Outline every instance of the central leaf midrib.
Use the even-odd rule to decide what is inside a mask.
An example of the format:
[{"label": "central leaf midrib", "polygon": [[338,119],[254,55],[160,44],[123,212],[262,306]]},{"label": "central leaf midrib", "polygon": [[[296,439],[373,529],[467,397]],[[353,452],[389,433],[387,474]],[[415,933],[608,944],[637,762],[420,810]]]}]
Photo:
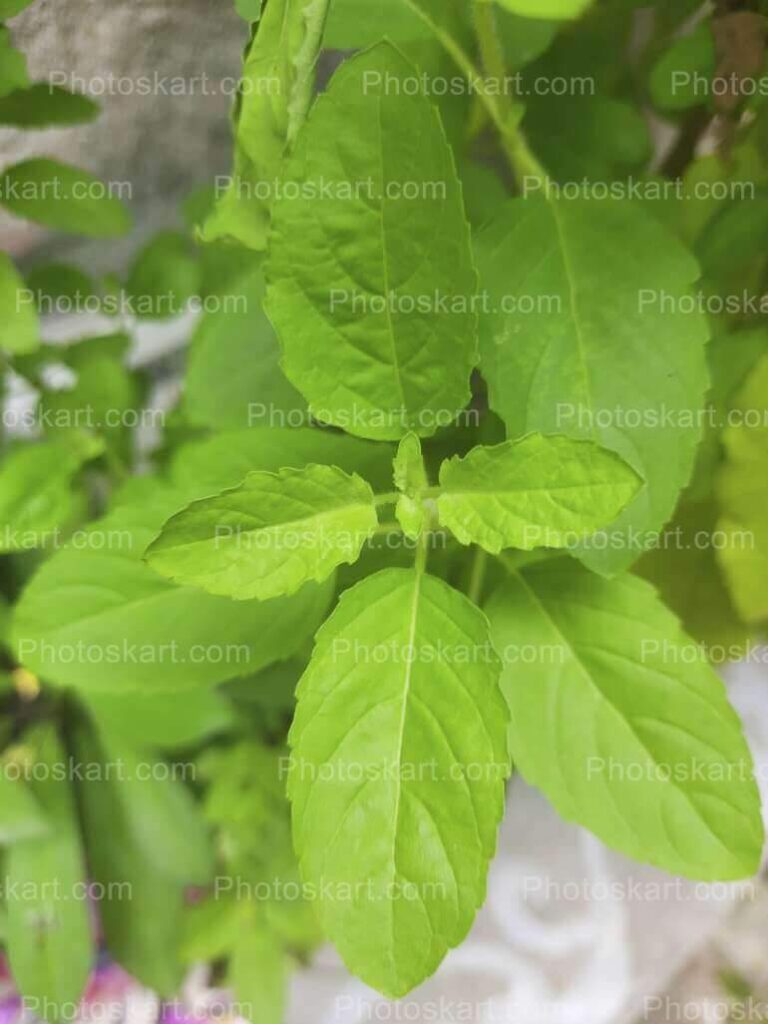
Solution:
[{"label": "central leaf midrib", "polygon": [[392,364],[396,384],[403,410],[407,412],[408,408],[399,362],[399,356],[390,306],[388,299],[390,288],[387,237],[385,226],[385,214],[386,200],[384,196],[385,179],[382,112],[383,98],[381,92],[378,97],[377,110],[379,165],[381,179],[382,195],[379,210],[380,215],[379,219],[382,254],[382,267],[386,316],[388,329],[392,352]]},{"label": "central leaf midrib", "polygon": [[[403,784],[401,771],[408,703],[415,659],[411,658],[406,663],[405,676],[403,685],[402,708],[399,726],[399,734],[396,761],[396,797],[393,816],[392,866],[391,883],[395,884],[397,873],[397,851],[401,797]],[[421,585],[424,573],[416,567],[415,572],[413,595],[408,625],[406,650],[413,651],[417,629]],[[390,926],[392,965],[395,974],[399,973],[394,958],[394,952],[397,946],[394,919],[394,908],[390,905]]]},{"label": "central leaf midrib", "polygon": [[[569,305],[571,310],[575,336],[578,359],[582,374],[584,391],[587,401],[587,406],[590,411],[594,410],[594,405],[591,389],[591,380],[588,366],[585,340],[583,334],[577,297],[578,291],[576,279],[567,244],[565,228],[560,218],[556,200],[548,197],[546,201],[551,214],[557,235],[562,259],[562,263],[569,291]],[[598,433],[592,420],[590,424],[589,435],[594,438],[598,438]]]},{"label": "central leaf midrib", "polygon": [[[359,502],[353,504],[341,505],[329,510],[325,510],[304,518],[282,520],[278,522],[266,524],[240,531],[240,536],[255,536],[261,534],[277,534],[293,527],[307,527],[312,524],[322,526],[322,521],[336,518],[341,515],[345,517],[353,513],[368,512],[373,506]],[[202,538],[184,542],[176,543],[168,546],[175,551],[193,549],[210,544],[213,535],[207,535]],[[220,538],[220,546],[226,547],[226,541],[232,538]],[[248,516],[248,513],[238,512],[239,515]],[[158,551],[169,550],[166,548],[159,548]],[[372,522],[371,530],[375,527]]]}]

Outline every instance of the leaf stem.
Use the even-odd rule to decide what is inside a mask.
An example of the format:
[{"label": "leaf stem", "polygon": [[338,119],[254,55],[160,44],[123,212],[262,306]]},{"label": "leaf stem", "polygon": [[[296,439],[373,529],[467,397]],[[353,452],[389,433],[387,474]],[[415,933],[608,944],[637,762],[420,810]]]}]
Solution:
[{"label": "leaf stem", "polygon": [[395,491],[376,495],[374,497],[374,503],[376,507],[378,507],[389,504],[394,504],[400,499],[400,492]]},{"label": "leaf stem", "polygon": [[496,79],[496,88],[492,94],[484,82],[480,96],[500,134],[504,153],[519,187],[524,190],[528,179],[533,179],[537,189],[546,185],[548,175],[530,148],[520,125],[524,112],[523,106],[512,99],[506,88],[507,72],[504,52],[499,40],[494,7],[490,0],[474,0],[473,8],[475,33],[478,41],[485,76]]},{"label": "leaf stem", "polygon": [[486,550],[478,545],[476,547],[468,590],[468,599],[479,606],[482,595],[488,556]]},{"label": "leaf stem", "polygon": [[418,576],[424,575],[426,571],[429,547],[429,530],[425,529],[420,535],[416,549],[414,567]]},{"label": "leaf stem", "polygon": [[383,535],[393,533],[400,533],[404,532],[400,524],[393,520],[391,521],[387,521],[380,523],[373,532],[373,536]]},{"label": "leaf stem", "polygon": [[[524,190],[527,178],[533,178],[538,187],[546,184],[548,177],[545,171],[534,155],[519,127],[521,109],[506,97],[499,97],[487,87],[483,74],[464,50],[439,24],[435,22],[416,0],[405,0],[409,7],[428,27],[474,88],[500,134],[503,150],[518,185]],[[488,0],[474,0],[476,7],[490,7]],[[488,29],[487,24],[483,23],[480,29],[484,38]],[[506,101],[505,105],[508,109],[504,110],[499,102],[502,98]],[[478,12],[482,20],[484,12]]]}]

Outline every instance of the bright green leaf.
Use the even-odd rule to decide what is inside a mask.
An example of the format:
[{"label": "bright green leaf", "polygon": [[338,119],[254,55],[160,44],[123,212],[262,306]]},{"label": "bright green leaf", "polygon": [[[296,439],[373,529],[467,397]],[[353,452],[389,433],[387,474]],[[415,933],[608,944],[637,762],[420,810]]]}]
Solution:
[{"label": "bright green leaf", "polygon": [[0,349],[13,354],[24,354],[34,351],[39,345],[39,326],[34,302],[10,258],[4,253],[0,253]]},{"label": "bright green leaf", "polygon": [[436,970],[448,950],[463,940],[484,897],[488,862],[494,852],[508,766],[505,744],[507,714],[497,683],[499,669],[484,616],[465,597],[442,581],[412,570],[389,569],[370,577],[343,594],[336,609],[318,633],[312,660],[299,686],[297,710],[290,736],[293,758],[288,790],[293,803],[294,841],[305,881],[317,887],[320,922],[351,971],[389,997],[402,996]]},{"label": "bright green leaf", "polygon": [[20,444],[9,452],[0,462],[0,552],[20,551],[61,544],[64,538],[62,532],[72,518],[74,497],[72,485],[75,476],[85,461],[101,453],[101,446],[97,440],[68,434],[59,440]]},{"label": "bright green leaf", "polygon": [[137,487],[135,501],[118,506],[111,514],[90,526],[75,546],[62,549],[42,566],[22,595],[14,617],[13,641],[20,661],[38,675],[58,684],[97,690],[129,688],[171,691],[215,684],[291,656],[313,632],[325,612],[330,594],[328,585],[307,584],[297,595],[268,602],[238,602],[170,584],[146,565],[142,555],[167,518],[190,498],[155,481],[141,481],[147,489]]},{"label": "bright green leaf", "polygon": [[258,269],[235,279],[230,288],[218,297],[214,308],[202,316],[192,341],[185,383],[185,410],[192,423],[219,429],[244,429],[250,426],[289,425],[306,425],[308,416],[304,400],[288,381],[280,368],[280,349],[273,329],[263,310],[264,286],[262,271]]},{"label": "bright green leaf", "polygon": [[50,1024],[67,1019],[68,1008],[77,1003],[83,993],[95,955],[87,895],[88,889],[73,794],[66,776],[60,776],[67,764],[66,755],[52,727],[44,726],[30,738],[39,769],[30,785],[50,824],[50,833],[11,845],[5,862],[6,872],[7,943],[11,972],[26,1006]]},{"label": "bright green leaf", "polygon": [[131,226],[130,214],[120,199],[109,193],[113,191],[125,192],[126,182],[105,183],[84,171],[46,158],[33,158],[6,169],[0,177],[0,204],[15,215],[57,230],[99,238],[118,236],[127,233]]},{"label": "bright green leaf", "polygon": [[51,830],[39,803],[31,791],[20,781],[14,780],[4,765],[0,775],[0,845],[5,846],[42,836]]},{"label": "bright green leaf", "polygon": [[425,518],[425,510],[420,494],[427,486],[428,482],[423,459],[420,440],[416,434],[409,433],[401,441],[393,464],[395,485],[401,493],[396,504],[395,515],[406,535],[413,539],[417,538],[423,530]]},{"label": "bright green leaf", "polygon": [[[309,401],[314,416],[357,435],[377,439],[398,439],[410,430],[426,436],[455,418],[470,398],[469,377],[476,360],[475,274],[459,184],[450,148],[431,102],[423,95],[399,96],[389,81],[415,75],[415,69],[387,42],[345,62],[315,106],[286,171],[286,193],[275,203],[267,277],[267,311],[283,344],[285,374]],[[334,182],[332,195],[319,200],[309,194],[323,182]],[[343,139],[354,139],[353,152],[347,152]],[[403,198],[415,185],[419,198]]]},{"label": "bright green leaf", "polygon": [[752,875],[759,866],[764,834],[751,757],[736,714],[726,700],[724,687],[698,646],[686,636],[649,584],[631,575],[604,581],[574,563],[559,559],[530,568],[507,579],[488,605],[495,645],[505,662],[503,685],[511,710],[510,746],[513,759],[525,779],[542,790],[562,817],[587,827],[609,845],[634,858],[686,877],[728,880]]},{"label": "bright green leaf", "polygon": [[335,49],[361,49],[377,43],[386,38],[397,44],[403,44],[429,36],[430,32],[423,20],[404,0],[331,0],[324,40],[325,47]]},{"label": "bright green leaf", "polygon": [[768,357],[763,357],[749,376],[734,405],[730,420],[722,438],[727,457],[717,482],[721,513],[718,529],[721,540],[717,555],[726,577],[736,607],[746,622],[759,622],[768,619],[768,522],[765,515],[768,499]]},{"label": "bright green leaf", "polygon": [[321,42],[329,0],[269,0],[246,54],[242,85],[235,112],[235,154],[232,180],[221,194],[201,233],[205,242],[229,237],[253,249],[262,250],[266,248],[271,202],[286,151],[292,143],[309,107],[314,86],[314,66]]},{"label": "bright green leaf", "polygon": [[646,482],[646,486],[607,530],[595,535],[578,555],[592,568],[609,574],[630,565],[672,514],[681,488],[688,482],[702,431],[704,395],[708,384],[705,351],[708,324],[688,292],[698,273],[695,262],[665,229],[640,208],[619,200],[534,198],[514,200],[480,239],[478,247],[483,284],[492,310],[481,322],[482,369],[489,385],[491,407],[502,416],[512,438],[534,431],[590,439],[618,453]]},{"label": "bright green leaf", "polygon": [[308,581],[324,581],[339,564],[356,562],[364,543],[376,528],[377,520],[373,491],[365,481],[331,466],[312,465],[302,469],[283,469],[277,474],[260,471],[250,473],[239,487],[194,503],[171,518],[146,553],[147,561],[154,570],[177,582],[241,600],[252,598],[266,599],[294,593]]},{"label": "bright green leaf", "polygon": [[531,18],[566,19],[578,18],[590,5],[594,0],[496,0],[500,5],[513,13]]},{"label": "bright green leaf", "polygon": [[612,521],[640,490],[642,482],[636,473],[617,455],[593,443],[556,436],[546,437],[534,433],[520,440],[508,441],[493,447],[476,447],[464,458],[455,457],[441,466],[438,511],[441,524],[451,529],[463,544],[476,543],[495,555],[508,546],[528,550],[538,547],[573,547],[588,534]]},{"label": "bright green leaf", "polygon": [[414,497],[427,487],[428,482],[422,454],[421,442],[415,433],[409,433],[400,441],[393,465],[393,475],[395,485],[400,492]]},{"label": "bright green leaf", "polygon": [[256,907],[246,904],[242,910],[234,932],[234,947],[228,969],[228,983],[232,988],[242,1016],[256,1024],[283,1024],[287,999],[288,961],[279,939],[259,920]]}]

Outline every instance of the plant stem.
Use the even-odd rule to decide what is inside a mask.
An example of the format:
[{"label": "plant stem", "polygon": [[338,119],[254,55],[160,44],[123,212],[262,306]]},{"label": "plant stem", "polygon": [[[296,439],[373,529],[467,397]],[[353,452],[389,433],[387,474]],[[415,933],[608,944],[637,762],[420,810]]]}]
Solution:
[{"label": "plant stem", "polygon": [[416,550],[414,568],[419,576],[423,575],[426,571],[429,546],[429,531],[424,529],[419,538]]},{"label": "plant stem", "polygon": [[386,521],[378,525],[374,532],[374,536],[383,535],[394,533],[402,533],[403,531],[401,525],[395,521]]},{"label": "plant stem", "polygon": [[[485,75],[496,80],[496,91],[492,95],[484,82],[480,95],[501,136],[502,147],[513,174],[519,186],[524,189],[527,179],[533,178],[537,188],[547,185],[547,174],[531,150],[523,133],[519,126],[523,112],[522,106],[513,100],[506,88],[508,78],[504,53],[498,36],[494,6],[489,0],[473,0],[474,24]],[[471,61],[467,58],[468,65],[472,67]]]},{"label": "plant stem", "polygon": [[476,546],[468,590],[468,596],[470,601],[479,605],[482,595],[488,556],[486,550],[479,546]]},{"label": "plant stem", "polygon": [[389,504],[393,504],[397,502],[400,496],[400,492],[389,492],[387,493],[379,494],[374,496],[374,503],[376,507],[378,507]]},{"label": "plant stem", "polygon": [[495,10],[492,3],[481,0],[475,0],[473,7],[473,18],[476,37],[478,41],[482,65],[487,77],[495,78],[499,84],[505,81],[507,76],[504,52],[498,37]]}]

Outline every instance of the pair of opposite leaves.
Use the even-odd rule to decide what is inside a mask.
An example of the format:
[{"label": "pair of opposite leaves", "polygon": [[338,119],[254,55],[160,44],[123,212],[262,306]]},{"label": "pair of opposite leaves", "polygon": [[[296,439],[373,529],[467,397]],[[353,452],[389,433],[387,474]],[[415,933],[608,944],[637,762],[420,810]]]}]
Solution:
[{"label": "pair of opposite leaves", "polygon": [[[672,871],[704,878],[740,877],[755,870],[761,851],[760,811],[747,748],[718,678],[704,662],[690,666],[679,626],[648,585],[632,577],[603,581],[575,563],[556,563],[511,576],[489,602],[489,620],[462,594],[418,569],[380,571],[346,592],[318,635],[312,659],[300,685],[291,740],[294,762],[288,787],[294,808],[294,837],[305,880],[317,894],[321,921],[352,971],[386,994],[399,997],[434,972],[448,949],[462,941],[484,896],[486,874],[502,812],[509,746],[520,771],[547,794],[564,817],[581,822],[619,849]],[[354,558],[377,523],[373,491],[360,477],[331,466],[308,465],[306,469],[251,473],[241,486],[195,503],[171,519],[147,553],[151,565],[180,582],[236,597],[273,597]],[[424,503],[435,500],[440,521],[464,543],[476,543],[493,553],[505,547],[556,546],[612,518],[640,487],[635,473],[615,455],[589,442],[534,435],[444,462],[438,488],[427,487],[418,439],[408,434],[394,458],[399,517],[406,533],[419,534]],[[522,645],[539,653],[533,661],[513,657]]]},{"label": "pair of opposite leaves", "polygon": [[[291,778],[296,840],[306,879],[331,889],[321,906],[323,921],[353,970],[388,994],[402,994],[435,969],[447,948],[461,941],[480,902],[500,814],[506,765],[506,711],[497,689],[498,671],[485,619],[462,595],[418,571],[389,570],[349,590],[322,631],[302,688],[291,742],[300,765]],[[298,142],[289,173],[299,184],[329,169],[341,180],[350,159],[371,152],[397,166],[397,178],[440,176],[449,187],[438,219],[433,207],[387,206],[364,206],[349,231],[349,201],[312,211],[299,201],[277,202],[268,271],[270,313],[285,343],[286,371],[322,418],[343,427],[351,404],[371,412],[363,435],[391,439],[445,408],[458,412],[467,402],[469,372],[476,361],[473,311],[466,308],[451,316],[326,316],[330,285],[347,294],[475,294],[476,282],[455,172],[439,123],[427,103],[393,104],[378,94],[379,120],[371,118],[360,87],[364,72],[403,74],[403,60],[390,47],[378,47],[341,70]],[[149,553],[152,564],[176,578],[227,593],[285,593],[355,557],[376,523],[373,494],[363,481],[328,466],[270,476],[254,473],[235,491],[194,505],[173,519]],[[574,732],[562,746],[563,722],[546,721],[544,742],[535,743],[544,681],[530,672],[512,686],[512,753],[527,775],[546,790],[564,815],[577,818],[622,849],[667,867],[703,877],[735,877],[753,869],[760,836],[754,787],[688,786],[660,777],[620,792],[631,814],[603,807],[606,790],[569,777],[559,758],[582,767],[590,747]],[[602,210],[595,226],[585,212],[532,201],[495,228],[495,255],[514,242],[535,255],[541,225],[559,241],[561,260],[553,271],[544,258],[534,261],[572,301],[541,342],[508,346],[483,361],[494,399],[505,381],[494,360],[538,357],[526,377],[530,387],[563,336],[576,366],[577,397],[606,399],[623,365],[602,373],[596,356],[611,321],[624,320],[630,355],[636,354],[637,316],[624,317],[640,283],[649,280],[642,255],[662,238],[669,248],[652,273],[680,292],[697,276],[692,261],[631,208]],[[603,637],[594,619],[615,614],[625,622],[613,658],[628,660],[643,692],[628,691],[625,678],[578,649],[585,637],[568,638],[569,616],[556,632],[570,658],[567,672],[548,679],[554,698],[564,699],[630,764],[705,756],[719,769],[750,764],[737,723],[712,673],[702,665],[687,678],[639,658],[631,615],[612,610],[620,587],[673,646],[682,644],[674,622],[643,585],[633,580],[605,593],[601,608],[577,601],[588,633]],[[535,483],[536,501],[550,501],[567,522],[537,518],[538,540],[525,542],[532,488],[499,481],[519,471],[521,447],[572,444],[562,439],[535,437],[476,452],[443,468],[437,502],[441,520],[465,543],[475,542],[491,550],[556,543],[557,527],[567,533],[574,511],[553,499],[565,464]],[[691,320],[681,339],[679,322],[665,324],[658,343],[674,369],[657,360],[677,405],[699,403],[704,389],[702,322]],[[641,250],[620,279],[604,318],[590,324],[581,303],[592,313],[605,298],[600,273],[587,289],[595,231],[602,247],[626,227],[633,228]],[[429,666],[391,658],[376,670],[376,686],[365,685],[371,669],[359,649],[376,650],[388,623],[403,650],[431,651],[447,637],[457,649],[489,652],[486,660],[458,668],[446,657]],[[651,473],[644,515],[662,523],[688,470],[696,434],[677,442],[679,455],[671,471]],[[517,623],[526,609],[530,636],[550,633],[559,616],[530,585],[523,591],[538,620],[510,584],[500,601],[499,621]],[[637,489],[637,476],[615,458],[607,491],[629,488],[600,525],[610,521]],[[296,531],[297,506],[312,523],[307,544],[287,555],[279,535]],[[630,450],[642,470],[654,450],[647,435],[645,449],[611,431],[612,448]],[[675,705],[663,721],[654,680],[675,681]],[[405,495],[415,506],[398,505],[403,527],[418,533],[419,496]],[[362,772],[322,779],[318,770],[353,766]],[[319,336],[335,358],[322,366],[314,357]],[[510,324],[491,319],[491,341],[502,342]],[[339,265],[335,282],[319,277],[317,266]],[[485,766],[482,782],[470,781],[467,765]],[[391,427],[393,409],[406,410],[406,426]],[[692,701],[699,711],[695,735],[687,724]],[[425,780],[417,770],[427,762],[438,772]],[[678,348],[674,359],[667,343],[674,333]],[[614,804],[617,785],[604,783]],[[350,124],[360,128],[352,150]],[[509,409],[508,427],[521,412]]]}]

